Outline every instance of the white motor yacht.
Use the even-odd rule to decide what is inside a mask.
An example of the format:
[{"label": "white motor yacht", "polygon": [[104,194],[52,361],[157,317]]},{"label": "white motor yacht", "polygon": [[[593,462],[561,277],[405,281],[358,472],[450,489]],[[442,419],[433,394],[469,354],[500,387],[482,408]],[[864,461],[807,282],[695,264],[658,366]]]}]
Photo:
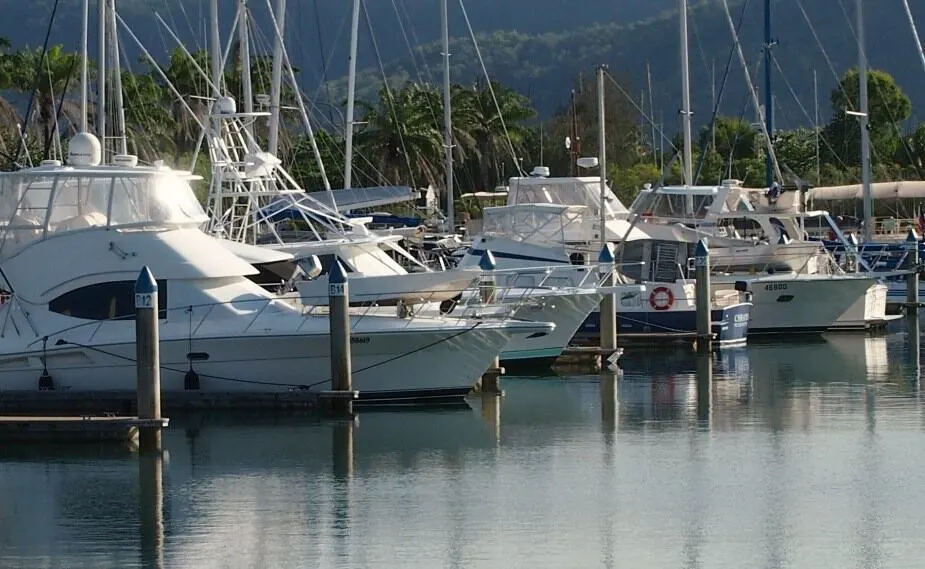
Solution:
[{"label": "white motor yacht", "polygon": [[[137,167],[135,157],[117,156],[113,165],[100,165],[100,143],[94,136],[82,132],[70,141],[68,166],[56,162],[0,175],[0,265],[6,297],[0,309],[0,392],[56,391],[72,397],[80,393],[135,390],[134,282],[142,267],[148,266],[158,281],[161,353],[161,386],[167,400],[184,392],[239,395],[330,389],[330,343],[328,318],[322,309],[296,306],[249,279],[258,271],[216,239],[200,231],[207,217],[193,193],[190,174],[161,166]],[[552,324],[501,319],[475,320],[437,316],[403,318],[373,314],[355,314],[351,316],[354,388],[374,398],[465,394],[512,337],[551,333]]]}]

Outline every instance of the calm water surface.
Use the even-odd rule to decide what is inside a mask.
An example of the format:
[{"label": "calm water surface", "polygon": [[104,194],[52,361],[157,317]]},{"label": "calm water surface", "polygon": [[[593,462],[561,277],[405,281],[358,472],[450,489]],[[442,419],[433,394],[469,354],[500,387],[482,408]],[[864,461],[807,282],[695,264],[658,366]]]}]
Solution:
[{"label": "calm water surface", "polygon": [[[495,567],[499,568],[572,567],[831,567],[835,568],[920,567],[925,563],[925,394],[919,389],[919,348],[898,331],[883,337],[840,336],[809,344],[754,345],[701,360],[687,353],[628,354],[623,379],[595,376],[503,380],[507,395],[499,404],[474,400],[471,409],[440,412],[362,412],[355,425],[298,418],[175,417],[165,435],[167,459],[142,458],[125,451],[0,449],[0,567],[167,567],[171,568],[304,567]],[[710,373],[713,388],[697,389]]]}]

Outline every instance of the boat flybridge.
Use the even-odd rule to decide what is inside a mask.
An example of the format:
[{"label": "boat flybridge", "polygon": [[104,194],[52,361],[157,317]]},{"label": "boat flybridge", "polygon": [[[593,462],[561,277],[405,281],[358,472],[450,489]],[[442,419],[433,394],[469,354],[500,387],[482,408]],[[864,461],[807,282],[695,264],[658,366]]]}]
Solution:
[{"label": "boat flybridge", "polygon": [[[233,394],[242,395],[330,388],[329,364],[330,344],[327,315],[323,309],[296,306],[250,280],[259,271],[200,228],[208,219],[192,191],[190,174],[160,165],[141,167],[133,157],[117,156],[112,165],[102,165],[99,140],[82,132],[70,141],[67,166],[52,161],[35,168],[0,174],[0,266],[7,298],[0,309],[0,392],[56,390],[72,393],[135,391],[134,282],[142,267],[148,266],[157,280],[160,311],[161,387],[168,397]],[[501,319],[488,321],[441,317],[400,318],[373,314],[352,314],[351,319],[354,387],[375,398],[463,395],[513,336],[550,333],[550,324]]]}]

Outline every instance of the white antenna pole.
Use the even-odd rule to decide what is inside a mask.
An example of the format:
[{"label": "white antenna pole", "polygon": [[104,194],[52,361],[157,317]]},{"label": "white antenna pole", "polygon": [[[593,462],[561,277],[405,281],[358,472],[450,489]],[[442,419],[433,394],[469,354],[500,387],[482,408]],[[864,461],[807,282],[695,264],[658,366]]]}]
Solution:
[{"label": "white antenna pole", "polygon": [[444,82],[443,96],[444,102],[444,136],[446,171],[447,213],[447,224],[450,232],[455,234],[454,206],[453,161],[451,92],[450,75],[449,30],[447,0],[441,0],[442,32],[444,68]]},{"label": "white antenna pole", "polygon": [[[244,113],[249,114],[253,113],[253,95],[251,77],[251,64],[249,48],[249,28],[247,8],[247,0],[239,0],[238,8],[239,10],[239,55],[241,59],[241,73],[243,93],[242,92]],[[253,135],[253,121],[247,120],[245,129],[252,139]]]},{"label": "white antenna pole", "polygon": [[88,61],[89,11],[89,0],[83,0],[83,12],[81,44],[81,124],[80,128],[81,132],[88,132]]},{"label": "white antenna pole", "polygon": [[680,0],[680,19],[682,79],[682,118],[684,142],[683,157],[683,167],[684,185],[689,186],[693,185],[692,166],[692,147],[691,116],[690,87],[688,41],[688,5],[687,0]]},{"label": "white antenna pole", "polygon": [[268,151],[274,155],[278,155],[281,112],[281,92],[283,57],[282,52],[284,37],[286,10],[286,0],[277,0],[277,4],[275,16],[282,33],[276,37],[272,65],[271,100],[268,142]]},{"label": "white antenna pole", "polygon": [[107,25],[106,10],[106,0],[98,0],[99,14],[98,82],[97,123],[98,133],[102,148],[102,156],[104,161],[106,156],[106,52],[106,31]]},{"label": "white antenna pole", "polygon": [[352,16],[352,22],[350,43],[348,79],[348,93],[346,115],[345,136],[344,188],[352,188],[352,173],[354,129],[356,65],[358,45],[359,19],[361,0],[354,0]]},{"label": "white antenna pole", "polygon": [[857,34],[859,58],[859,81],[861,144],[862,178],[864,222],[864,235],[865,241],[872,241],[873,231],[870,156],[870,141],[868,107],[867,60],[865,48],[863,9],[863,0],[857,0],[856,4],[857,16]]},{"label": "white antenna pole", "polygon": [[116,21],[116,9],[115,4],[116,0],[109,0],[109,11],[110,39],[111,43],[110,50],[112,57],[113,68],[112,70],[114,82],[114,100],[116,115],[116,121],[114,133],[118,140],[118,153],[124,155],[128,153],[126,132],[125,125],[125,118],[123,97],[121,75],[121,69],[117,28]]}]

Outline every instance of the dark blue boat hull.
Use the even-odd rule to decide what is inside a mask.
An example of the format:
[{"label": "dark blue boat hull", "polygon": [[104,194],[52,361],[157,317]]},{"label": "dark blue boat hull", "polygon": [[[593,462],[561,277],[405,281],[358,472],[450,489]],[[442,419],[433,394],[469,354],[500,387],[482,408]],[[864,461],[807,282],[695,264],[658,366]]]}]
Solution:
[{"label": "dark blue boat hull", "polygon": [[[696,310],[652,311],[641,312],[618,312],[617,318],[618,334],[632,334],[637,341],[645,341],[647,337],[654,343],[663,341],[671,336],[691,334],[697,332]],[[711,314],[712,330],[717,340],[722,345],[738,344],[746,342],[751,304],[741,303],[721,309],[713,310]],[[584,338],[598,337],[600,332],[600,320],[598,311],[593,311],[579,330],[577,335]]]}]

